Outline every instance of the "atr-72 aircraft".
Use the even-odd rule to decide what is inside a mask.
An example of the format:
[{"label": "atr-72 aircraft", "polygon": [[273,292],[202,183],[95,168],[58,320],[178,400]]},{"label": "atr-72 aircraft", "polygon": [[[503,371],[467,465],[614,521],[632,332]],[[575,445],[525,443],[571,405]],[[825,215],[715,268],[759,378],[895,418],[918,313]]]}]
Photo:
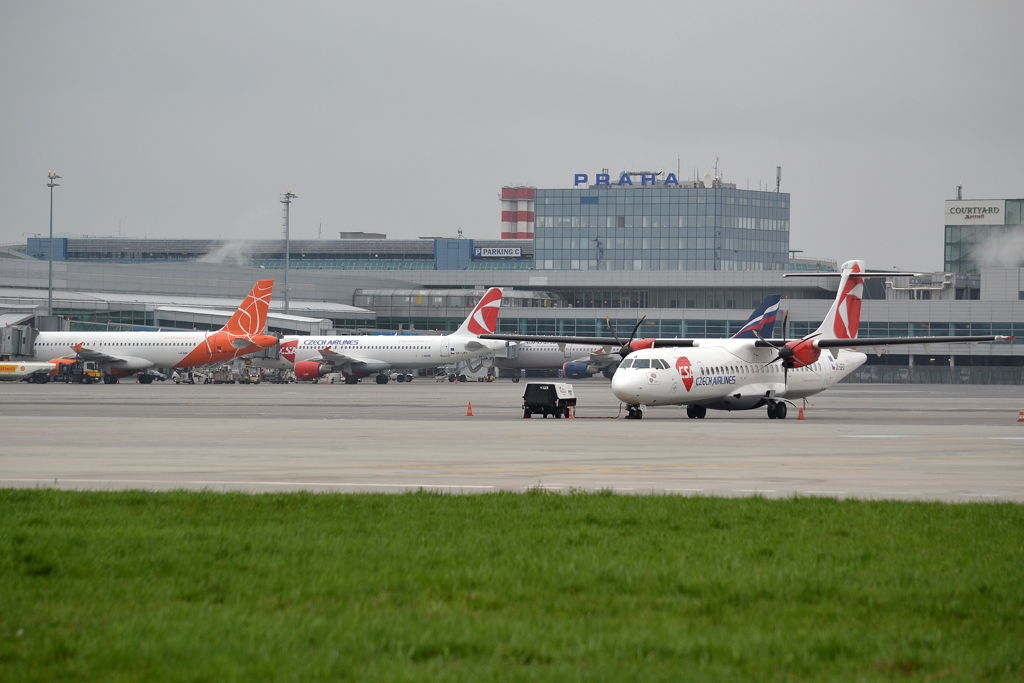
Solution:
[{"label": "atr-72 aircraft", "polygon": [[[619,351],[624,359],[613,376],[611,388],[616,397],[628,406],[627,418],[640,419],[644,406],[685,405],[689,418],[704,418],[708,409],[729,410],[747,410],[766,406],[769,419],[785,419],[787,412],[786,404],[817,394],[833,386],[863,364],[867,356],[856,347],[881,347],[890,345],[968,343],[1009,340],[1013,337],[997,336],[902,337],[857,338],[865,278],[914,274],[886,272],[867,272],[863,261],[850,261],[843,264],[840,273],[830,274],[840,278],[837,296],[824,321],[814,332],[800,339],[767,339],[758,333],[755,339],[632,339]],[[827,273],[787,273],[786,276],[828,277]],[[550,341],[566,341],[571,338],[549,338]]]},{"label": "atr-72 aircraft", "polygon": [[101,369],[104,383],[116,384],[119,377],[139,373],[139,382],[151,384],[153,377],[145,372],[149,368],[187,368],[230,360],[278,344],[278,338],[264,333],[274,280],[262,280],[257,283],[226,325],[217,331],[167,331],[111,332],[75,331],[63,332],[39,332],[34,345],[34,360],[51,362],[57,365],[82,360],[96,361]]},{"label": "atr-72 aircraft", "polygon": [[[376,374],[376,383],[383,384],[389,382],[389,370],[409,370],[442,366],[488,354],[504,344],[495,342],[481,342],[479,335],[494,332],[501,304],[502,292],[501,288],[491,288],[483,296],[456,332],[445,336],[409,335],[359,335],[335,337],[287,336],[280,341],[280,359],[255,359],[254,364],[264,367],[293,368],[297,378],[311,380],[336,372],[342,373],[347,384],[357,383],[360,377]],[[400,381],[412,381],[412,374],[399,374]]]},{"label": "atr-72 aircraft", "polygon": [[[508,341],[504,358],[500,350],[495,354],[494,365],[501,369],[551,369],[562,368],[564,376],[571,379],[585,379],[600,372],[610,379],[622,358],[617,352],[622,344],[603,345],[533,341],[512,342]],[[732,338],[755,338],[754,332],[770,337],[773,331],[780,300],[780,295],[768,295],[754,311],[743,326]],[[518,372],[512,381],[518,381]]]}]

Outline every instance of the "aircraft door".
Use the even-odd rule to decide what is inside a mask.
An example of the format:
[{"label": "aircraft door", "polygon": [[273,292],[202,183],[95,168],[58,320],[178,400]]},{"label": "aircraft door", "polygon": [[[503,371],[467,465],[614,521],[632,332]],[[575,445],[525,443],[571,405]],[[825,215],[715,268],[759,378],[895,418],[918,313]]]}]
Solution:
[{"label": "aircraft door", "polygon": [[563,352],[564,358],[569,359],[573,357],[571,346],[570,344],[565,344],[563,347]]},{"label": "aircraft door", "polygon": [[443,338],[441,349],[441,356],[444,358],[451,356],[451,351],[450,347],[449,340]]}]

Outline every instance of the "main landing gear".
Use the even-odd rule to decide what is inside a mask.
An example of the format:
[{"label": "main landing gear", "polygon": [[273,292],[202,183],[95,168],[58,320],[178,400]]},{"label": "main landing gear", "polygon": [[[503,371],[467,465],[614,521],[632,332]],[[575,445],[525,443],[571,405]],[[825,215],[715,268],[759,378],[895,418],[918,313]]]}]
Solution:
[{"label": "main landing gear", "polygon": [[640,405],[627,405],[627,414],[625,419],[642,419],[643,415],[642,409]]},{"label": "main landing gear", "polygon": [[691,419],[704,419],[707,413],[707,409],[705,406],[693,405],[688,405],[686,408],[687,417]]},{"label": "main landing gear", "polygon": [[767,406],[767,414],[769,419],[785,419],[787,415],[787,407],[785,403],[780,401],[769,402]]},{"label": "main landing gear", "polygon": [[153,383],[153,376],[141,372],[138,376],[138,382],[142,384],[146,384],[147,385]]},{"label": "main landing gear", "polygon": [[357,384],[359,381],[358,377],[351,375],[346,375],[344,378],[344,384]]},{"label": "main landing gear", "polygon": [[103,375],[103,380],[102,380],[104,384],[115,384],[119,383],[118,378],[114,375],[107,374],[109,375]]},{"label": "main landing gear", "polygon": [[382,385],[388,383],[389,379],[388,375],[382,374],[376,374],[376,383]]}]

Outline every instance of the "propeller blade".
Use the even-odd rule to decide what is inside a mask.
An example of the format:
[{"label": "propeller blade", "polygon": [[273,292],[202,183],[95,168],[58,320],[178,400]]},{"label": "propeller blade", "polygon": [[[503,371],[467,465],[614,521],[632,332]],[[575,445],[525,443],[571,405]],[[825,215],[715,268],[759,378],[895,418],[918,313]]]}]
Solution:
[{"label": "propeller blade", "polygon": [[760,340],[768,344],[773,348],[778,349],[785,345],[785,341],[780,344],[776,344],[772,343],[772,341],[764,339],[760,333],[755,329],[751,330],[756,337]]},{"label": "propeller blade", "polygon": [[632,342],[640,326],[646,318],[646,314],[638,321],[633,330],[630,337],[629,342],[627,342],[627,345]]},{"label": "propeller blade", "polygon": [[788,318],[789,312],[788,307],[786,311],[785,310],[782,326],[782,339],[788,339]]},{"label": "propeller blade", "polygon": [[618,337],[615,329],[610,322],[610,317],[606,315],[606,321],[610,330],[611,330],[613,336],[620,347],[624,346],[621,341]]}]

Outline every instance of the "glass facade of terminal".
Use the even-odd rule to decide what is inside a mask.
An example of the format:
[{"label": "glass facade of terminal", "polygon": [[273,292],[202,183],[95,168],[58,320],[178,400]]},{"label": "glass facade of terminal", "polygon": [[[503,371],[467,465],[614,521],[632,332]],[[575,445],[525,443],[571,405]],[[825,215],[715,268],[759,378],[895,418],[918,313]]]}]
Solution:
[{"label": "glass facade of terminal", "polygon": [[743,190],[726,187],[610,187],[578,189],[537,189],[535,209],[535,269],[540,270],[785,270],[788,263],[790,212],[789,193]]}]

